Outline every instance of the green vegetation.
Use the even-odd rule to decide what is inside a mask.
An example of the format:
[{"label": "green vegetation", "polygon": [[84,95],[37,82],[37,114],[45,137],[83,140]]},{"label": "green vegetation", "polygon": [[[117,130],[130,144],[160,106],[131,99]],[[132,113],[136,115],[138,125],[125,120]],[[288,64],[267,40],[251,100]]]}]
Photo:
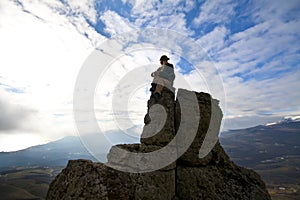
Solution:
[{"label": "green vegetation", "polygon": [[62,167],[54,167],[50,168],[34,167],[26,168],[19,167],[17,168],[0,172],[0,193],[1,199],[45,199],[48,189],[50,183],[57,174],[61,171]]}]

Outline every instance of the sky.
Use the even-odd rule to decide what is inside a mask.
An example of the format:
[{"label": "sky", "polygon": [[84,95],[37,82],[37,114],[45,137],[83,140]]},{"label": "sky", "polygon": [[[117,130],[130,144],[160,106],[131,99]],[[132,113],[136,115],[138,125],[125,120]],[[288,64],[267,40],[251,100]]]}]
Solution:
[{"label": "sky", "polygon": [[[94,105],[98,123],[104,132],[109,133],[123,129],[137,136],[141,130],[149,96],[150,75],[159,65],[159,57],[163,54],[168,55],[175,67],[176,78],[174,84],[174,88],[184,88],[212,93],[213,98],[219,99],[224,116],[222,130],[242,128],[269,123],[279,120],[286,116],[295,116],[300,114],[300,35],[300,0],[264,0],[256,1],[240,0],[188,1],[170,0],[163,1],[151,0],[103,0],[99,1],[89,0],[76,1],[66,0],[0,0],[0,9],[0,151],[13,151],[59,139],[71,135],[79,135],[74,121],[73,102],[74,86],[84,64],[92,53],[103,48],[109,53],[115,55],[113,62],[108,65],[104,75],[98,78],[97,88],[95,92]],[[133,91],[125,90],[129,98],[124,102],[117,102],[117,111],[112,115],[112,99],[119,88],[118,84],[132,73],[136,77],[139,69],[145,69],[140,77],[145,77],[145,81],[139,81]],[[131,119],[131,124],[121,124],[124,116]],[[121,52],[131,48],[135,50],[129,53]]]}]

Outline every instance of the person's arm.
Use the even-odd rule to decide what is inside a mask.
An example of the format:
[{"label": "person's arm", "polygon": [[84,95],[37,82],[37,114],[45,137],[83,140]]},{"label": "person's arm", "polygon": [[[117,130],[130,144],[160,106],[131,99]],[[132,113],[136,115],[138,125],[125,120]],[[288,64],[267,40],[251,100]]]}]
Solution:
[{"label": "person's arm", "polygon": [[158,75],[158,71],[153,72],[151,73],[151,77],[154,77]]},{"label": "person's arm", "polygon": [[158,75],[159,75],[159,74],[161,67],[159,67],[156,71],[151,73],[151,76],[154,77]]}]

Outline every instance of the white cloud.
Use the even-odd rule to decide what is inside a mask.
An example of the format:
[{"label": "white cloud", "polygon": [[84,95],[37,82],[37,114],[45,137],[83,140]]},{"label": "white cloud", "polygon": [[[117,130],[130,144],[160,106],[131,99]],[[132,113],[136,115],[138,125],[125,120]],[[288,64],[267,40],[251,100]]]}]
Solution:
[{"label": "white cloud", "polygon": [[[236,76],[234,77],[225,77],[220,85],[217,84],[218,77],[213,71],[209,72],[213,67],[213,63],[203,63],[200,65],[204,68],[199,68],[198,70],[183,76],[183,78],[189,82],[193,90],[208,92],[215,98],[221,100],[220,104],[224,115],[224,120],[225,124],[224,129],[240,128],[253,126],[259,124],[263,124],[267,122],[272,122],[273,120],[277,120],[290,113],[293,115],[299,114],[300,108],[298,101],[300,97],[300,94],[297,89],[299,83],[300,71],[296,71],[295,73],[286,73],[279,77],[263,80],[257,80],[253,79],[246,81]],[[183,87],[183,84],[176,80],[174,84]],[[197,71],[202,75],[202,80],[197,73]],[[225,97],[221,96],[224,91],[225,93]]]},{"label": "white cloud", "polygon": [[9,135],[1,135],[0,133],[0,143],[1,149],[0,151],[7,151],[5,152],[11,151],[15,151],[19,149],[23,149],[39,144],[43,144],[47,142],[47,140],[39,135],[37,134],[19,133],[15,133],[17,134]]},{"label": "white cloud", "polygon": [[207,52],[210,53],[211,51],[212,55],[225,47],[225,38],[229,33],[229,31],[223,26],[219,27],[217,27],[212,31],[201,37],[198,41],[202,47],[204,47]]},{"label": "white cloud", "polygon": [[83,14],[83,16],[87,17],[91,22],[96,23],[97,17],[97,13],[95,9],[95,1],[93,0],[81,0],[79,1],[69,0],[67,1],[71,8],[73,13],[78,13],[78,12]]},{"label": "white cloud", "polygon": [[[149,27],[161,28],[161,37],[151,37],[157,34],[151,32],[146,36],[157,46],[146,50],[142,48],[150,46],[133,45],[132,49],[139,47],[140,49],[124,56],[113,64],[104,82],[100,85],[95,96],[98,117],[106,130],[114,129],[115,125],[111,110],[111,99],[103,97],[111,97],[116,84],[129,72],[139,66],[150,65],[144,73],[148,75],[159,66],[158,59],[163,54],[168,54],[175,65],[176,74],[175,87],[189,87],[183,80],[187,80],[193,90],[211,92],[214,98],[223,99],[222,92],[226,93],[226,102],[220,102],[229,127],[245,126],[276,118],[286,114],[299,114],[300,109],[298,104],[299,94],[297,87],[299,83],[299,31],[300,21],[295,17],[299,6],[298,0],[287,3],[268,1],[253,2],[246,5],[256,25],[231,36],[229,22],[235,14],[236,1],[207,1],[202,4],[201,11],[193,22],[196,27],[201,27],[194,32],[200,33],[202,25],[209,24],[217,25],[214,29],[197,40],[192,47],[183,35],[193,35],[184,13],[196,7],[195,1],[148,1],[121,1],[131,3],[133,7],[130,20],[115,11],[107,10],[101,14],[96,12],[93,0],[79,1],[63,1],[47,0],[21,1],[22,5],[7,0],[0,2],[0,52],[2,56],[0,62],[0,97],[9,103],[8,112],[11,116],[15,116],[15,108],[22,108],[29,113],[26,119],[26,126],[16,124],[14,134],[18,131],[25,135],[33,130],[35,135],[31,135],[32,138],[41,137],[39,141],[50,140],[75,133],[72,112],[72,99],[74,84],[80,67],[91,51],[106,39],[87,23],[87,19],[93,23],[99,20],[103,22],[107,33],[114,35]],[[146,104],[149,94],[145,90],[151,80],[146,79],[140,88],[130,93],[129,107],[130,117],[135,127],[142,124],[141,120],[146,112]],[[178,65],[181,56],[196,65],[199,69],[180,76]],[[211,62],[201,50],[200,46],[204,47],[215,62],[217,69],[213,67]],[[1,142],[14,141],[3,136],[9,133],[1,130]],[[181,33],[182,37],[172,33],[164,34],[167,29]],[[216,84],[210,82],[217,79],[224,82]],[[161,38],[169,38],[163,42]],[[281,75],[273,76],[272,73]]]},{"label": "white cloud", "polygon": [[[21,7],[9,1],[5,2],[1,1],[0,28],[0,52],[2,56],[0,63],[1,77],[1,84],[8,85],[13,87],[22,89],[23,93],[17,93],[13,91],[7,92],[3,86],[1,92],[13,107],[20,105],[27,109],[37,111],[26,120],[27,127],[31,126],[30,133],[37,134],[45,140],[51,140],[74,134],[74,125],[72,113],[72,100],[73,90],[77,74],[82,64],[93,48],[91,41],[99,41],[104,38],[92,31],[84,21],[76,20],[72,22],[65,16],[61,15],[47,5],[40,2],[32,1],[24,3],[25,13]],[[29,130],[23,126],[9,134],[15,134],[20,133],[29,134]],[[82,26],[82,30],[90,32],[92,36],[88,40],[77,28]],[[61,6],[61,4],[53,2],[52,7]],[[9,133],[6,131],[1,131],[2,136]],[[8,139],[7,143],[13,142]]]},{"label": "white cloud", "polygon": [[169,15],[160,15],[156,18],[152,19],[149,23],[147,27],[152,27],[159,28],[168,29],[179,32],[179,33],[187,35],[191,35],[193,33],[191,30],[187,29],[187,26],[185,16],[183,13],[177,13],[179,14]]},{"label": "white cloud", "polygon": [[[289,5],[280,6],[284,3],[276,1],[275,5],[269,1],[263,1],[256,3],[251,3],[250,13],[256,21],[255,25],[241,32],[231,35],[229,26],[223,27],[224,22],[228,22],[233,13],[234,5],[230,3],[227,5],[222,5],[213,1],[207,1],[202,6],[200,16],[193,22],[197,25],[209,22],[222,25],[216,27],[213,31],[203,36],[199,39],[199,43],[209,52],[216,64],[222,77],[226,95],[226,111],[224,108],[226,122],[225,128],[236,128],[247,127],[276,119],[289,114],[289,112],[296,114],[300,112],[300,109],[297,102],[300,94],[296,88],[299,83],[299,49],[299,20],[295,18],[295,11],[299,4],[296,6],[294,1]],[[219,10],[218,9],[221,6],[225,7]],[[189,78],[193,79],[192,73]],[[195,85],[201,86],[200,82]],[[286,102],[288,98],[289,103]]]},{"label": "white cloud", "polygon": [[116,35],[134,30],[136,27],[132,24],[129,21],[129,20],[122,17],[115,12],[113,11],[107,10],[109,11],[104,12],[102,16],[101,14],[100,20],[101,19],[105,25],[105,31],[111,35]]},{"label": "white cloud", "polygon": [[[253,80],[244,82],[240,79],[227,79],[224,85],[228,94],[226,99],[227,103],[227,110],[228,114],[225,118],[231,118],[227,124],[228,127],[233,128],[238,128],[233,122],[237,123],[240,119],[245,122],[247,118],[252,119],[248,124],[244,122],[244,127],[254,125],[260,120],[265,122],[269,121],[270,123],[275,117],[277,119],[290,114],[295,115],[299,113],[300,107],[298,101],[300,94],[297,89],[299,82],[299,77],[300,73],[298,70],[296,73],[286,74],[280,77],[262,81],[257,81]],[[253,120],[256,116],[259,120],[254,120]]]},{"label": "white cloud", "polygon": [[223,24],[229,21],[230,19],[234,14],[234,7],[237,5],[231,0],[226,0],[224,1],[205,1],[201,7],[200,15],[196,18],[195,18],[193,22],[195,26],[199,27],[199,26],[204,23],[211,24],[209,23],[218,24],[220,23]]},{"label": "white cloud", "polygon": [[[126,2],[128,2],[133,6],[132,10],[132,14],[137,15],[141,15],[141,19],[147,16],[150,16],[150,14],[160,13],[160,15],[167,15],[174,14],[177,12],[188,11],[192,9],[195,5],[195,1],[189,0],[182,2],[184,1],[178,0],[164,0],[166,1],[152,0],[147,1],[141,0],[130,0]],[[151,15],[154,17],[157,15]]]},{"label": "white cloud", "polygon": [[48,12],[54,10],[60,13],[65,16],[69,16],[76,17],[82,16],[86,18],[92,22],[92,23],[96,23],[97,17],[97,13],[95,9],[94,0],[84,0],[78,1],[68,0],[64,1],[54,0],[22,0],[18,1],[22,4],[24,10],[28,11],[38,17],[47,20],[54,20],[48,17],[52,17],[50,16],[58,17],[52,12]]},{"label": "white cloud", "polygon": [[17,104],[15,105],[11,103],[10,104],[11,98],[6,97],[9,95],[3,95],[4,91],[0,90],[0,107],[1,111],[0,122],[0,132],[4,131],[7,132],[11,132],[15,130],[22,129],[32,130],[32,129],[28,124],[29,118],[37,111],[27,108],[23,105]]},{"label": "white cloud", "polygon": [[130,1],[128,2],[134,6],[131,11],[131,15],[135,20],[134,24],[140,27],[146,27],[150,28],[153,27],[157,28],[170,29],[179,32],[183,34],[190,35],[194,33],[187,28],[187,22],[183,11],[187,12],[194,7],[194,1],[189,1],[183,2],[179,0],[174,1],[174,0],[159,1],[157,0],[151,0],[149,1]]},{"label": "white cloud", "polygon": [[291,0],[287,2],[281,1],[270,1],[265,0],[253,3],[249,9],[252,11],[252,17],[255,21],[259,23],[263,21],[276,21],[281,20],[288,21],[291,19],[295,20],[294,19],[295,16],[299,15],[299,11],[300,5],[298,0]]}]

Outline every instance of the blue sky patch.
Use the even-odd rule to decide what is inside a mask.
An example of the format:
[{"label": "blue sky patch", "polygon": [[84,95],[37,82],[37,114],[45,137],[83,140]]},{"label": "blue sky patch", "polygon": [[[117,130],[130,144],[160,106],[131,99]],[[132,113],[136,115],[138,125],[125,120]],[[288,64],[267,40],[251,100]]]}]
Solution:
[{"label": "blue sky patch", "polygon": [[195,69],[194,66],[185,59],[181,57],[179,62],[177,63],[177,67],[181,68],[180,69],[180,73],[183,74],[188,74],[193,70]]}]

